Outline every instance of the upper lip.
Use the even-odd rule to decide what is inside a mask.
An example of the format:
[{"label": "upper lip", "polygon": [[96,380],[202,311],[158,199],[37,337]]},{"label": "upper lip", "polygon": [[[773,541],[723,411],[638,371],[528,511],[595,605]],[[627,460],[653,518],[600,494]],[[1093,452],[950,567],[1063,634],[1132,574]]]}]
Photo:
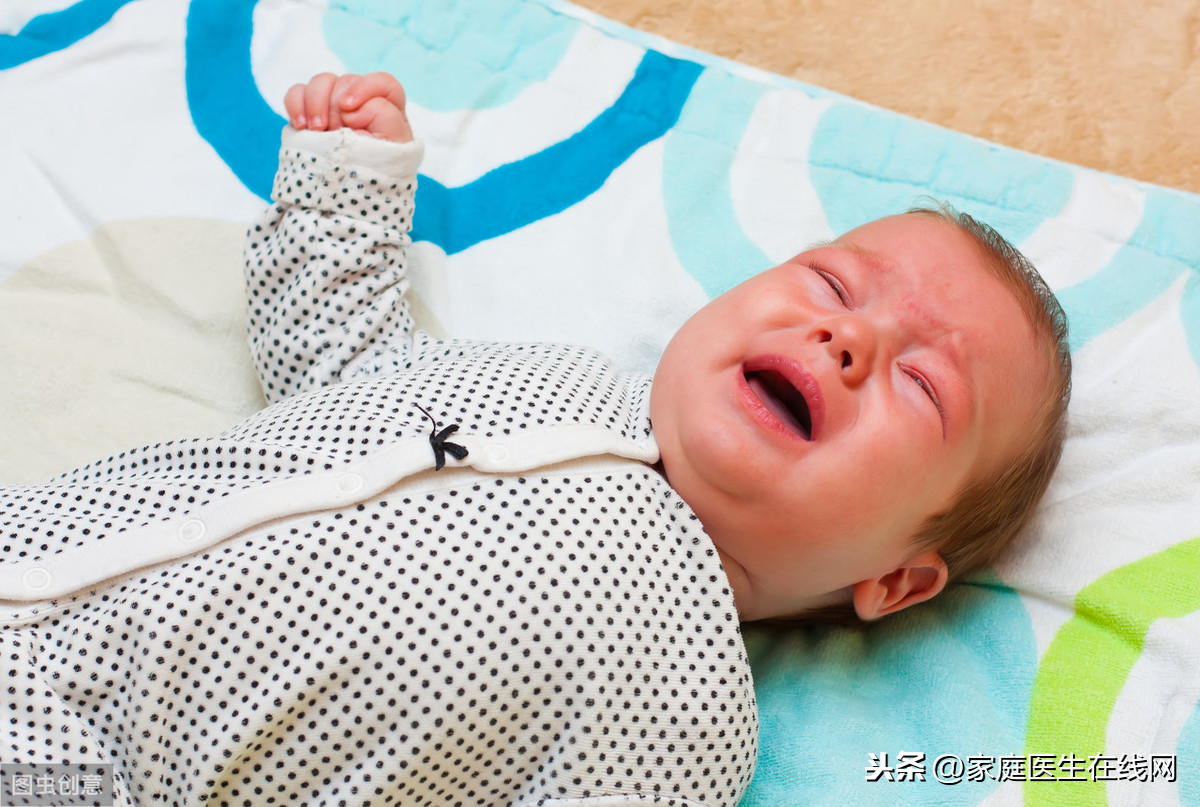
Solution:
[{"label": "upper lip", "polygon": [[[820,386],[815,377],[796,360],[780,355],[766,355],[753,358],[745,362],[742,368],[744,379],[756,373],[767,383],[774,385],[783,384],[783,396],[777,396],[794,415],[802,428],[808,427],[805,439],[816,440],[822,431],[824,415],[824,400]],[[807,407],[807,412],[794,410],[801,404]],[[790,429],[793,424],[785,423]]]}]

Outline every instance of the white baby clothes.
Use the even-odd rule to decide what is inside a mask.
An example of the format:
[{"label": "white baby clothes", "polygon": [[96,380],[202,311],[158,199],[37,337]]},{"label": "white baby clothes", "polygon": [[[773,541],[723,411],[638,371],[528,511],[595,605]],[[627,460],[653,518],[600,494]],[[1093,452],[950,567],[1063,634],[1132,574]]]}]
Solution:
[{"label": "white baby clothes", "polygon": [[111,762],[116,766],[118,803],[292,804],[736,804],[752,774],[758,736],[754,697],[735,607],[718,555],[693,513],[652,465],[658,459],[648,414],[649,377],[623,372],[591,350],[552,345],[441,341],[412,329],[403,271],[420,145],[395,145],[350,133],[286,132],[273,207],[251,231],[247,251],[251,344],[270,406],[216,438],[181,441],[134,450],[66,474],[49,485],[0,488],[0,691],[7,728],[0,761]]}]

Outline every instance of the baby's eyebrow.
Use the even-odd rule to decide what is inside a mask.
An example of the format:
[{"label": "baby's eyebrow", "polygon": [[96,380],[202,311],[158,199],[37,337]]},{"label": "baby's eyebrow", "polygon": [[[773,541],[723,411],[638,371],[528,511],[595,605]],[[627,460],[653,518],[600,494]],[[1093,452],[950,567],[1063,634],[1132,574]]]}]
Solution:
[{"label": "baby's eyebrow", "polygon": [[890,273],[895,271],[897,264],[891,257],[852,242],[833,242],[830,246],[841,247],[855,254],[860,261],[865,264],[868,269],[880,273]]},{"label": "baby's eyebrow", "polygon": [[893,259],[879,252],[849,241],[842,241],[835,239],[815,241],[800,254],[823,249],[845,250],[851,253],[872,272],[887,273],[895,270],[896,264]]}]

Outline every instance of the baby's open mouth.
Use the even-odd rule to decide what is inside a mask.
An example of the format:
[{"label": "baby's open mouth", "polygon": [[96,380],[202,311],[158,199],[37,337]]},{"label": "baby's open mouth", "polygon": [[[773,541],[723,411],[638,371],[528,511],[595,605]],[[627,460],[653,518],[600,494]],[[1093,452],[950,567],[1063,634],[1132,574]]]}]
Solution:
[{"label": "baby's open mouth", "polygon": [[773,370],[762,369],[745,372],[744,377],[749,387],[779,421],[806,440],[812,440],[812,421],[809,405],[801,392],[782,374]]}]

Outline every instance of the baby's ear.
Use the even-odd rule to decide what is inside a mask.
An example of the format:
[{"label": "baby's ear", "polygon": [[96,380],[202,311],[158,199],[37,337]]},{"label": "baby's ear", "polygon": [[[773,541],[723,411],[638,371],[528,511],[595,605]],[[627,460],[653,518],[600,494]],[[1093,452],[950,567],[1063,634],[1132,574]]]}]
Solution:
[{"label": "baby's ear", "polygon": [[945,587],[948,577],[947,566],[936,550],[929,550],[909,559],[904,565],[878,578],[858,582],[853,588],[853,601],[858,617],[865,621],[871,621],[932,598]]}]

